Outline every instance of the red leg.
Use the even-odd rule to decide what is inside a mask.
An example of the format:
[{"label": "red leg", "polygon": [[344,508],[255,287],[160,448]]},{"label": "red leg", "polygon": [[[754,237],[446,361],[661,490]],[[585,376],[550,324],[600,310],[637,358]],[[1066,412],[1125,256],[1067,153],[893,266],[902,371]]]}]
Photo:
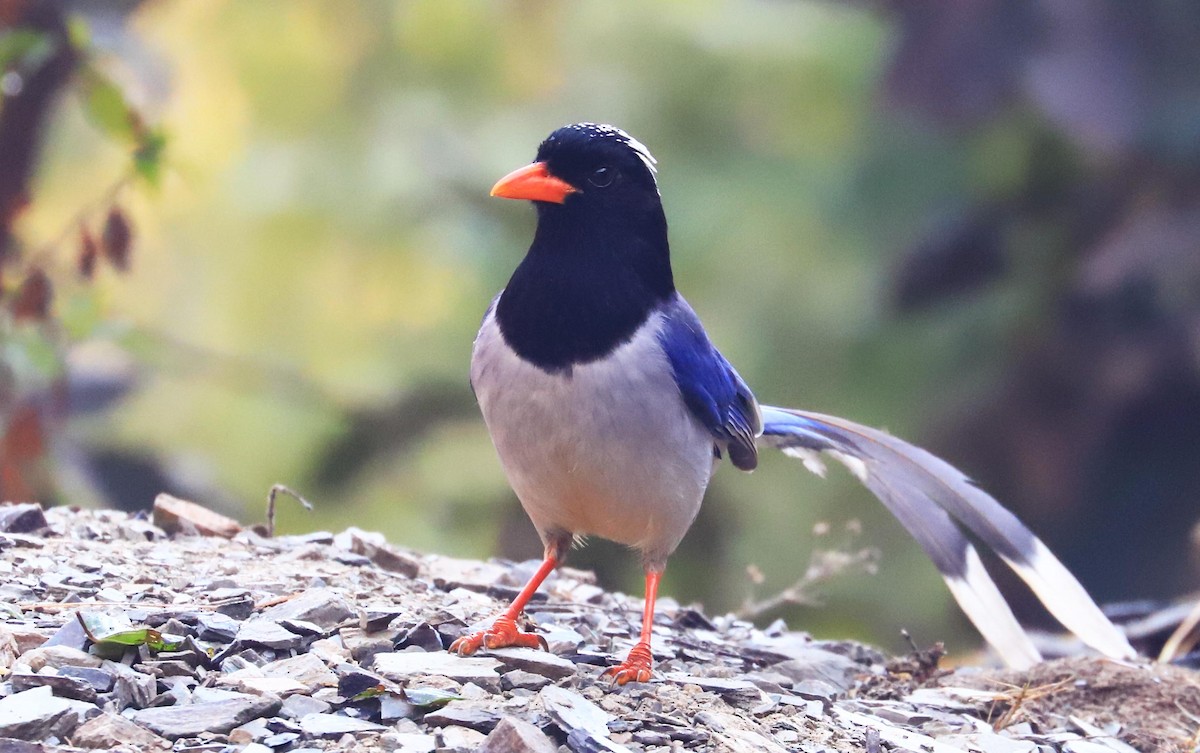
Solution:
[{"label": "red leg", "polygon": [[607,670],[603,675],[612,677],[616,684],[623,685],[629,682],[647,682],[651,679],[652,657],[650,646],[651,633],[653,624],[654,610],[661,571],[647,570],[645,578],[645,601],[641,634],[638,642],[631,650],[624,662]]},{"label": "red leg", "polygon": [[537,589],[558,563],[556,556],[548,551],[543,562],[537,571],[510,605],[486,630],[458,638],[448,649],[461,655],[471,655],[483,646],[491,649],[512,646],[547,649],[545,640],[542,636],[517,630],[516,620]]}]

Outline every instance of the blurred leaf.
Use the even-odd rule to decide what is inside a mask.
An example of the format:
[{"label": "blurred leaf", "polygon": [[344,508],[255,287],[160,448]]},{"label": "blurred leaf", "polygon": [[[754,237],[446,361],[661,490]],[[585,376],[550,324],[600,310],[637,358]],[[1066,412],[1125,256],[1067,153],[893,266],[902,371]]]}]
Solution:
[{"label": "blurred leaf", "polygon": [[130,264],[130,255],[132,236],[132,228],[124,213],[119,206],[114,205],[110,210],[106,218],[101,239],[101,249],[104,256],[116,269],[123,272],[128,271]]},{"label": "blurred leaf", "polygon": [[385,686],[381,684],[377,684],[369,687],[353,696],[350,700],[353,702],[358,702],[381,696],[387,690]]},{"label": "blurred leaf", "polygon": [[27,29],[17,29],[0,33],[0,69],[37,68],[52,53],[52,43],[47,34]]},{"label": "blurred leaf", "polygon": [[438,709],[453,700],[462,700],[462,696],[451,692],[431,687],[420,687],[416,688],[405,688],[404,693],[406,700],[414,706],[425,710]]},{"label": "blurred leaf", "polygon": [[129,105],[119,87],[93,67],[87,67],[83,73],[83,90],[85,98],[85,110],[89,119],[94,125],[113,139],[130,142],[138,142],[143,130],[140,116]]},{"label": "blurred leaf", "polygon": [[100,252],[98,243],[93,233],[85,226],[80,227],[79,245],[78,268],[80,275],[89,280],[93,278],[98,257]]},{"label": "blurred leaf", "polygon": [[91,45],[92,41],[91,29],[87,22],[81,17],[77,15],[73,15],[67,19],[67,26],[68,38],[72,47],[78,50],[82,50],[87,48]]},{"label": "blurred leaf", "polygon": [[102,614],[85,614],[77,612],[76,615],[89,639],[101,650],[105,648],[144,645],[156,652],[176,650],[182,644],[178,641],[167,641],[159,631],[148,627],[133,627],[129,619]]},{"label": "blurred leaf", "polygon": [[14,318],[19,321],[28,319],[39,321],[46,319],[49,313],[52,296],[52,285],[47,275],[39,268],[34,268],[28,274],[19,288],[11,305]]},{"label": "blurred leaf", "polygon": [[134,153],[134,166],[136,174],[152,187],[157,188],[160,182],[163,159],[163,155],[167,144],[167,137],[161,129],[145,129],[141,136],[139,144]]}]

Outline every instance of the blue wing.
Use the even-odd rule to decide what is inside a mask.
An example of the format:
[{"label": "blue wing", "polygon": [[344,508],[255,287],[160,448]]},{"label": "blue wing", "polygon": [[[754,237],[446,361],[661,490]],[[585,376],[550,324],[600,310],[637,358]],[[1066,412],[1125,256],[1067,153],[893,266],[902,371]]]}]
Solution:
[{"label": "blue wing", "polygon": [[664,321],[658,337],[671,365],[675,381],[687,406],[696,417],[713,435],[719,446],[725,448],[733,464],[741,470],[753,470],[757,464],[756,437],[762,433],[762,421],[757,402],[748,386],[709,340],[697,315],[683,298],[677,295],[663,307]]}]

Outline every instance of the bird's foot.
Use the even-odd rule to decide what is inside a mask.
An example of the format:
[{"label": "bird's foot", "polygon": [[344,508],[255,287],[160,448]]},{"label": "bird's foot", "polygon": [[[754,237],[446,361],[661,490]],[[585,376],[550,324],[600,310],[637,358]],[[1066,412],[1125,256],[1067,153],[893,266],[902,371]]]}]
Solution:
[{"label": "bird's foot", "polygon": [[548,644],[543,636],[519,630],[514,620],[502,615],[488,629],[458,638],[450,646],[448,650],[462,656],[473,654],[482,647],[490,649],[516,646],[514,647],[541,648],[548,651]]},{"label": "bird's foot", "polygon": [[652,676],[652,655],[648,643],[643,641],[636,644],[631,650],[624,662],[605,671],[603,677],[609,677],[618,685],[624,685],[630,682],[648,682]]}]

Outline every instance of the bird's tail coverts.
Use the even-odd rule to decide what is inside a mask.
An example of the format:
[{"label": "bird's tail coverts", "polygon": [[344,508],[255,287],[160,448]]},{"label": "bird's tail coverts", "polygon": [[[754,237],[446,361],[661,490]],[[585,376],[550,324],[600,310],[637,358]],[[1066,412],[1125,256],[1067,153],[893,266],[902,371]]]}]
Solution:
[{"label": "bird's tail coverts", "polygon": [[1106,618],[1072,574],[1023,523],[954,467],[926,451],[883,432],[832,416],[762,405],[764,428],[761,442],[802,460],[809,470],[824,475],[823,453],[840,461],[884,503],[933,560],[963,610],[1007,665],[1026,668],[1041,658],[991,579],[959,523],[995,552],[1029,585],[1051,614],[1089,646],[1112,658],[1131,658],[1135,654],[1123,633]]}]

